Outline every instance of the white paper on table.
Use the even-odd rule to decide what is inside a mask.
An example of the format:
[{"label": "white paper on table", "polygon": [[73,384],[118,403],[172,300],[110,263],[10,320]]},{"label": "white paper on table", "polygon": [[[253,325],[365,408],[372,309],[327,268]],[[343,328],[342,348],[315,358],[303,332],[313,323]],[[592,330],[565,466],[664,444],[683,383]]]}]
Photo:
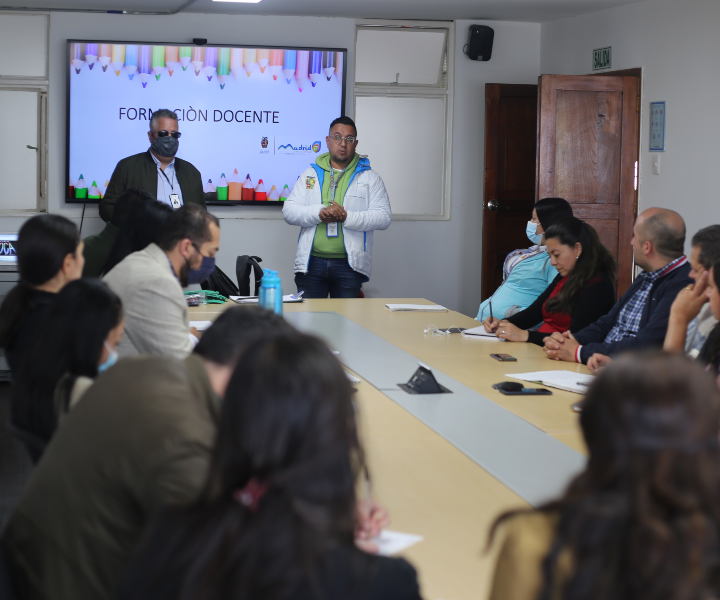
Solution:
[{"label": "white paper on table", "polygon": [[440,305],[433,304],[429,305],[407,304],[386,304],[385,307],[392,312],[447,312],[448,309]]},{"label": "white paper on table", "polygon": [[[256,304],[260,301],[257,296],[229,296],[230,300],[231,300],[239,304]],[[298,303],[303,302],[303,298],[295,295],[283,295],[283,303]]]},{"label": "white paper on table", "polygon": [[195,328],[199,332],[207,331],[213,323],[212,321],[190,321],[189,326]]},{"label": "white paper on table", "polygon": [[496,334],[485,330],[484,325],[469,329],[467,329],[460,334],[464,337],[471,339],[481,339],[489,341],[507,341],[501,338],[498,338]]},{"label": "white paper on table", "polygon": [[396,554],[413,545],[423,540],[422,536],[386,530],[382,530],[380,535],[370,540],[378,546],[380,555],[389,556]]},{"label": "white paper on table", "polygon": [[594,375],[585,374],[581,374],[566,370],[560,370],[556,371],[544,371],[514,374],[506,374],[506,376],[525,381],[537,383],[550,387],[581,394],[585,394],[589,386],[594,379]]}]

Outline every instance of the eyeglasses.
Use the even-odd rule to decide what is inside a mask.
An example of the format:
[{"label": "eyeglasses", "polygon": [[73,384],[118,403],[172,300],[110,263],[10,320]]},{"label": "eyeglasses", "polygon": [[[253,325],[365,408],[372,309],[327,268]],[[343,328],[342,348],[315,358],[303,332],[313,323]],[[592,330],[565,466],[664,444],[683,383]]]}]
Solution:
[{"label": "eyeglasses", "polygon": [[349,144],[353,144],[357,140],[356,136],[352,136],[352,135],[344,137],[342,136],[338,133],[334,134],[336,135],[330,136],[335,142],[339,144],[340,143],[344,140]]},{"label": "eyeglasses", "polygon": [[169,135],[176,139],[180,138],[182,134],[181,133],[177,131],[169,132],[165,130],[163,130],[156,132],[151,132],[153,133],[158,137],[166,137]]}]

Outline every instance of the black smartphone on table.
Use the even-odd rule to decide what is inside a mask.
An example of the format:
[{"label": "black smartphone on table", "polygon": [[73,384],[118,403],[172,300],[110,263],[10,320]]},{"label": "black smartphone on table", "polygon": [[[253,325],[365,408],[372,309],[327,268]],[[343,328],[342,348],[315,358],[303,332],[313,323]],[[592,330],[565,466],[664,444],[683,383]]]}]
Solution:
[{"label": "black smartphone on table", "polygon": [[494,385],[492,387],[505,395],[552,395],[552,391],[542,388],[525,388],[522,383],[514,382],[502,382]]},{"label": "black smartphone on table", "polygon": [[490,354],[490,356],[496,360],[504,362],[512,362],[517,361],[517,359],[509,354],[498,353],[496,354]]}]

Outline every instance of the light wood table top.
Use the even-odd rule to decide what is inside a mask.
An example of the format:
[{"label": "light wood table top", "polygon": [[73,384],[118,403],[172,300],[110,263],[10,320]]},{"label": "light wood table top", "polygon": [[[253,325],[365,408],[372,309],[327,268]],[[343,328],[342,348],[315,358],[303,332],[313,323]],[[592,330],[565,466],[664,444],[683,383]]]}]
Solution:
[{"label": "light wood table top", "polygon": [[[358,387],[357,401],[360,406],[360,426],[373,478],[373,495],[388,508],[393,521],[391,529],[425,536],[423,541],[402,553],[418,570],[424,597],[428,600],[465,600],[486,598],[494,559],[484,549],[489,528],[497,515],[512,508],[527,507],[527,503],[448,442],[364,380]],[[554,389],[552,396],[506,397],[491,388],[491,384],[508,379],[504,374],[563,368],[587,374],[585,366],[549,361],[539,347],[529,344],[466,339],[458,334],[432,338],[422,332],[431,323],[440,328],[478,326],[478,321],[458,313],[391,313],[384,308],[385,303],[432,304],[425,299],[326,299],[284,305],[284,311],[337,312],[464,384],[574,449],[585,453],[576,415],[569,406],[580,398],[575,394]],[[214,320],[220,312],[235,304],[209,305],[190,309],[191,320]],[[498,362],[488,355],[502,351],[517,357],[517,362]]]}]

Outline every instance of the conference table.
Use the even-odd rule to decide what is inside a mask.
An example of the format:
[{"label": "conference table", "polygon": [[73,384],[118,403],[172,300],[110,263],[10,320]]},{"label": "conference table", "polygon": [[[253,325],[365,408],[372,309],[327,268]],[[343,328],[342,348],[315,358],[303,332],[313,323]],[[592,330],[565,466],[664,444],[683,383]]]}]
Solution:
[{"label": "conference table", "polygon": [[[457,333],[435,338],[423,332],[431,324],[439,328],[479,326],[476,320],[456,312],[389,312],[385,303],[433,304],[425,299],[365,299],[317,299],[284,304],[285,318],[298,329],[323,337],[349,372],[360,378],[355,397],[359,407],[359,426],[372,479],[372,496],[387,508],[393,521],[390,530],[421,535],[423,540],[400,553],[418,570],[423,597],[429,600],[466,600],[486,598],[491,583],[495,546],[486,551],[489,530],[496,517],[507,510],[537,505],[561,492],[571,477],[583,467],[585,450],[573,405],[581,396],[554,388],[549,396],[505,396],[490,386],[509,379],[506,374],[560,369],[588,374],[586,366],[548,360],[540,348],[530,344],[466,338]],[[438,381],[451,390],[452,394],[409,395],[396,385],[410,379],[419,361],[431,368]],[[212,320],[235,303],[229,302],[223,305],[207,305],[190,308],[192,321]],[[489,355],[500,352],[513,355],[518,362],[499,362]]]}]

